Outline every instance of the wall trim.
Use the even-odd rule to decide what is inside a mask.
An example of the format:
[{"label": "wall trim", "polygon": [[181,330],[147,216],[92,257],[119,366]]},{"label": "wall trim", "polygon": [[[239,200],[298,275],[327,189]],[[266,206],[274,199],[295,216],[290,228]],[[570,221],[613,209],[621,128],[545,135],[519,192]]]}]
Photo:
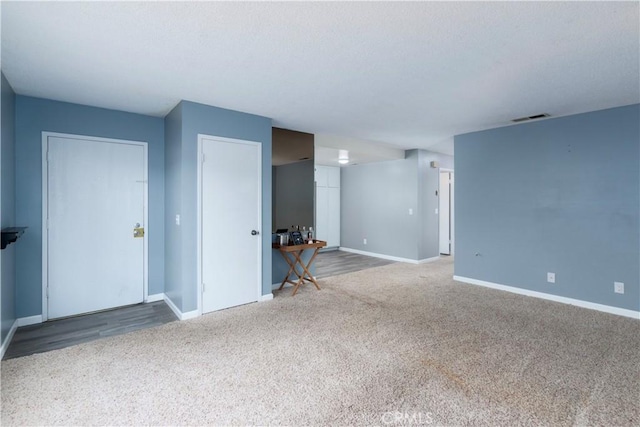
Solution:
[{"label": "wall trim", "polygon": [[159,294],[148,295],[144,302],[145,303],[150,303],[165,300],[165,298],[166,298],[164,293],[157,293]]},{"label": "wall trim", "polygon": [[[281,282],[277,283],[273,283],[272,286],[272,290],[279,290],[277,289],[281,286]],[[283,288],[283,289],[288,288],[292,288],[293,286],[291,283],[287,282],[286,282]],[[318,281],[317,276],[313,276],[314,279]]]},{"label": "wall trim", "polygon": [[199,310],[195,310],[183,313],[177,307],[173,302],[168,296],[164,295],[164,300],[165,302],[178,318],[180,320],[186,320],[194,318],[199,317],[201,314]]},{"label": "wall trim", "polygon": [[187,320],[191,319],[196,318],[202,315],[198,309],[183,313],[182,314],[180,320]]},{"label": "wall trim", "polygon": [[182,319],[183,314],[182,313],[173,302],[167,295],[164,295],[164,300],[165,302],[178,318],[179,320],[183,320]]},{"label": "wall trim", "polygon": [[[277,289],[281,286],[281,282],[279,283],[273,283],[272,286],[272,291],[275,290],[279,290]],[[286,282],[283,288],[283,289],[293,287],[293,285],[288,282]]]},{"label": "wall trim", "polygon": [[509,292],[513,293],[552,301],[580,307],[613,314],[640,320],[640,311],[636,311],[595,303],[546,293],[519,288],[485,281],[461,276],[454,275],[453,278],[456,281]]},{"label": "wall trim", "polygon": [[268,293],[270,294],[262,295],[260,300],[258,301],[261,302],[268,301],[273,299],[274,298],[273,293]]},{"label": "wall trim", "polygon": [[33,315],[35,316],[24,317],[16,319],[17,325],[19,327],[27,326],[35,324],[38,324],[43,322],[43,316],[41,315]]},{"label": "wall trim", "polygon": [[420,260],[417,261],[417,264],[420,264],[429,263],[437,260],[440,259],[440,256],[435,256],[437,257],[432,257]]},{"label": "wall trim", "polygon": [[5,353],[8,348],[15,333],[18,327],[18,319],[16,319],[13,323],[11,327],[0,348],[0,359],[4,358]]},{"label": "wall trim", "polygon": [[440,258],[439,256],[424,259],[420,260],[416,260],[405,258],[376,253],[359,250],[345,247],[340,247],[339,250],[341,251],[363,255],[394,261],[407,263],[414,264],[420,264],[434,261]]}]

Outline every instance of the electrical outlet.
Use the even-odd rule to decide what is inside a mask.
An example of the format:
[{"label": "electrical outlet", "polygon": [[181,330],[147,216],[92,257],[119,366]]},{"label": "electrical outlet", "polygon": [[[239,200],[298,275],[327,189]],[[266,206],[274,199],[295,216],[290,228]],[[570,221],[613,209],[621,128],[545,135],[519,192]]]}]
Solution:
[{"label": "electrical outlet", "polygon": [[555,283],[555,273],[551,272],[548,272],[547,275],[547,282],[550,283]]},{"label": "electrical outlet", "polygon": [[366,245],[367,244],[367,240],[365,237],[363,240],[363,244]]},{"label": "electrical outlet", "polygon": [[624,283],[620,282],[614,282],[614,292],[620,294],[624,294]]}]

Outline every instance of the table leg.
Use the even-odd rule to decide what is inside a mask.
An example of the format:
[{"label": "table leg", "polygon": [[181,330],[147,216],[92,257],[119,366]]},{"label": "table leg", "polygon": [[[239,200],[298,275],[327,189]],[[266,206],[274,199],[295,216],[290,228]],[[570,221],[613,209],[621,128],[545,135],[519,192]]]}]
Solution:
[{"label": "table leg", "polygon": [[299,250],[301,251],[293,252],[293,254],[295,258],[295,264],[293,265],[300,265],[303,269],[302,273],[298,273],[297,269],[294,268],[294,271],[298,277],[298,281],[295,285],[294,290],[292,294],[292,296],[296,296],[295,295],[299,289],[299,288],[304,282],[304,271],[305,269],[304,264],[301,259],[301,256],[303,252],[303,250]]},{"label": "table leg", "polygon": [[316,248],[313,255],[312,256],[306,266],[304,264],[301,259],[300,261],[299,259],[300,263],[301,264],[309,279],[315,286],[319,291],[320,289],[319,285],[308,269],[312,264],[319,251],[319,248]]},{"label": "table leg", "polygon": [[[289,266],[289,269],[278,290],[282,290],[285,284],[286,283],[290,283],[295,286],[292,295],[294,297],[301,285],[306,281],[313,283],[318,290],[322,289],[312,275],[309,269],[313,263],[318,253],[320,248],[316,248],[308,263],[305,264],[301,257],[304,251],[304,249],[291,252],[292,258],[289,257],[285,251],[280,251],[285,260]],[[294,272],[298,279],[297,281],[290,280],[289,277]],[[300,273],[296,267],[299,265],[302,270]]]},{"label": "table leg", "polygon": [[280,252],[285,260],[289,266],[289,269],[282,282],[278,290],[282,290],[285,284],[289,281],[289,277],[294,270],[295,269],[295,265],[284,252]]}]

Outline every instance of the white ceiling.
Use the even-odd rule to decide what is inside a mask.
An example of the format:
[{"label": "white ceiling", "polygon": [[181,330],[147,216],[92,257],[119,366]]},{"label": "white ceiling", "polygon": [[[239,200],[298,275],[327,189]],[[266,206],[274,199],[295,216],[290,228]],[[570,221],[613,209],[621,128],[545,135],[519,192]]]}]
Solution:
[{"label": "white ceiling", "polygon": [[640,102],[640,19],[638,2],[332,2],[312,3],[124,2],[113,3],[2,2],[2,70],[17,93],[163,117],[181,99],[272,117],[275,126],[312,133],[322,133],[382,142],[404,148],[428,148],[452,154],[452,135],[509,124],[510,119],[544,112],[561,116]]},{"label": "white ceiling", "polygon": [[[314,140],[315,145],[314,158],[316,164],[328,166],[343,166],[405,158],[405,154],[404,150],[397,147],[377,142],[325,134],[316,134]],[[339,162],[341,151],[348,153],[349,164],[341,165]]]}]

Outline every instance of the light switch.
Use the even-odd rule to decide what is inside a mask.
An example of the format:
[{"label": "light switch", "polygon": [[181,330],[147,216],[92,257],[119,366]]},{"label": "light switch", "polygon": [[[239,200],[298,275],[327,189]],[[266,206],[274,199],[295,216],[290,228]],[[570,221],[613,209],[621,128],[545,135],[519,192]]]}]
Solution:
[{"label": "light switch", "polygon": [[439,212],[438,208],[435,208],[435,214],[437,215]]},{"label": "light switch", "polygon": [[409,215],[413,215],[413,210],[411,207],[409,210]]},{"label": "light switch", "polygon": [[181,215],[177,214],[176,213],[175,220],[176,225],[180,225],[180,216]]}]

